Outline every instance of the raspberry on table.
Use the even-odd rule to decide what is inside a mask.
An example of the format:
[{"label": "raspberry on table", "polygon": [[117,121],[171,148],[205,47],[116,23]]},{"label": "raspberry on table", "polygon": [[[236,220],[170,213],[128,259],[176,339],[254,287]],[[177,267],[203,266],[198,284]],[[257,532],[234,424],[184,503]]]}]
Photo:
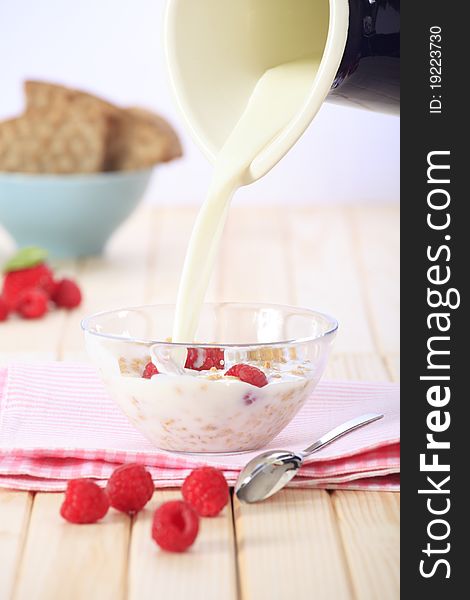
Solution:
[{"label": "raspberry on table", "polygon": [[2,292],[3,299],[11,310],[15,310],[23,293],[31,289],[39,289],[43,291],[47,297],[50,297],[54,289],[53,273],[47,265],[42,263],[32,267],[6,272],[4,278]]},{"label": "raspberry on table", "polygon": [[82,295],[80,289],[76,283],[70,279],[65,278],[55,283],[55,286],[51,298],[58,307],[70,309],[74,308],[80,305],[82,299]]},{"label": "raspberry on table", "polygon": [[69,481],[67,487],[65,494],[65,498],[60,510],[61,517],[70,522],[79,524],[93,523],[105,516],[109,507],[109,502],[105,491],[92,481],[88,479],[75,479]]},{"label": "raspberry on table", "polygon": [[268,384],[267,376],[259,369],[251,365],[243,364],[236,364],[231,367],[225,374],[225,376],[231,376],[239,378],[240,380],[260,388]]},{"label": "raspberry on table", "polygon": [[171,552],[183,552],[193,544],[198,534],[199,528],[199,518],[197,514],[191,506],[185,502],[180,500],[173,500],[165,503],[159,506],[155,512],[152,525],[152,537],[157,544],[164,550]]},{"label": "raspberry on table", "polygon": [[142,376],[142,378],[150,379],[155,375],[159,374],[157,367],[151,362],[148,362],[145,367]]},{"label": "raspberry on table", "polygon": [[152,497],[154,490],[154,484],[151,475],[142,465],[136,464],[126,464],[116,469],[112,474],[106,486],[106,491],[111,506],[118,510],[129,514],[133,514],[141,510]]},{"label": "raspberry on table", "polygon": [[16,307],[17,312],[25,319],[33,319],[40,318],[45,315],[48,310],[48,304],[49,298],[43,290],[38,288],[39,289],[28,289],[21,294],[20,295]]},{"label": "raspberry on table", "polygon": [[183,497],[194,509],[200,516],[207,517],[216,516],[225,507],[229,500],[229,490],[228,485],[222,472],[212,467],[201,467],[193,470],[185,480],[182,487],[182,493]]},{"label": "raspberry on table", "polygon": [[0,322],[3,321],[7,320],[10,310],[9,306],[5,300],[0,296]]},{"label": "raspberry on table", "polygon": [[185,368],[199,371],[206,370],[210,370],[211,368],[222,369],[224,368],[225,361],[224,356],[224,350],[219,348],[188,348],[187,359],[186,358]]}]

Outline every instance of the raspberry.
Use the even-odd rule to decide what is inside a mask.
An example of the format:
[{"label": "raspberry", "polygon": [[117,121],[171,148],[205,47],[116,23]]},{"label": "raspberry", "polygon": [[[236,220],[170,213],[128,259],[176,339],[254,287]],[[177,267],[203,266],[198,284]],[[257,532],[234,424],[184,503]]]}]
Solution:
[{"label": "raspberry", "polygon": [[194,470],[185,480],[182,487],[182,493],[183,497],[195,510],[200,516],[207,517],[216,516],[222,510],[229,500],[229,488],[222,472],[212,467],[201,467]]},{"label": "raspberry", "polygon": [[86,523],[94,523],[106,515],[109,507],[109,502],[106,493],[95,483],[87,479],[75,479],[68,482],[65,498],[60,510],[61,516],[69,522],[81,524]]},{"label": "raspberry", "polygon": [[175,552],[182,552],[192,545],[197,536],[199,528],[199,519],[197,514],[190,505],[183,501],[179,500],[173,500],[165,503],[159,506],[155,512],[152,527],[152,537],[159,546],[166,551]]},{"label": "raspberry", "polygon": [[210,370],[211,368],[222,369],[224,368],[224,350],[219,348],[188,348],[188,352],[186,361],[185,368],[191,369],[199,371],[206,370]]},{"label": "raspberry", "polygon": [[76,283],[69,279],[65,278],[57,282],[51,298],[58,307],[66,308],[69,309],[74,308],[80,305],[82,299],[82,295],[80,289]]},{"label": "raspberry", "polygon": [[44,291],[38,288],[39,289],[28,289],[21,294],[17,303],[17,311],[24,319],[32,319],[41,318],[48,311],[48,297]]},{"label": "raspberry", "polygon": [[22,294],[26,291],[32,289],[41,289],[49,298],[52,293],[54,288],[53,274],[48,266],[43,263],[35,266],[18,270],[7,272],[4,278],[2,295],[4,300],[11,310],[15,310]]},{"label": "raspberry", "polygon": [[131,514],[138,512],[145,506],[152,496],[154,491],[154,486],[152,478],[150,474],[142,465],[136,464],[126,464],[116,469],[112,474],[107,484],[106,489],[111,506],[120,511]]},{"label": "raspberry", "polygon": [[142,378],[150,379],[155,375],[159,374],[157,367],[151,362],[148,362],[145,367],[142,376]]},{"label": "raspberry", "polygon": [[267,376],[259,369],[253,366],[245,364],[236,364],[229,369],[225,374],[225,376],[231,376],[238,377],[242,381],[250,384],[260,388],[268,384]]},{"label": "raspberry", "polygon": [[6,301],[1,297],[0,298],[0,322],[5,321],[8,317],[10,310],[8,305]]}]

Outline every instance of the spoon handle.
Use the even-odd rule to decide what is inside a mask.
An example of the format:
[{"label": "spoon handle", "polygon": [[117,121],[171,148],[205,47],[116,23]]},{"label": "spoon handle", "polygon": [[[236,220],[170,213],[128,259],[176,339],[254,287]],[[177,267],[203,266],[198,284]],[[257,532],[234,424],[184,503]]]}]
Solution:
[{"label": "spoon handle", "polygon": [[356,429],[380,419],[384,416],[383,414],[369,413],[350,420],[336,427],[328,432],[307,448],[301,453],[302,459],[312,454],[346,434]]}]

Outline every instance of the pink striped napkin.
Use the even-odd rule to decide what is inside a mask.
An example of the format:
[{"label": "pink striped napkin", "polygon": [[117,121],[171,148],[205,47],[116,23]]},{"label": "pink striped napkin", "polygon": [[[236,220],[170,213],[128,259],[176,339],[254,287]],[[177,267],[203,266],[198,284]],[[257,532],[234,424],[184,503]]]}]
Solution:
[{"label": "pink striped napkin", "polygon": [[[211,465],[221,468],[230,484],[236,480],[239,470],[260,451],[235,455],[180,455],[157,449],[132,426],[109,397],[94,369],[84,364],[55,362],[11,363],[7,369],[0,369],[0,487],[48,491],[65,489],[67,480],[78,477],[89,477],[104,482],[117,465],[124,462],[140,462],[148,467],[158,487],[179,486],[194,466]],[[293,422],[264,449],[284,448],[301,450],[329,429],[350,418],[366,412],[383,412],[384,418],[339,440],[311,457],[290,485],[302,487],[395,490],[399,489],[399,385],[389,383],[339,382],[321,382]]]}]

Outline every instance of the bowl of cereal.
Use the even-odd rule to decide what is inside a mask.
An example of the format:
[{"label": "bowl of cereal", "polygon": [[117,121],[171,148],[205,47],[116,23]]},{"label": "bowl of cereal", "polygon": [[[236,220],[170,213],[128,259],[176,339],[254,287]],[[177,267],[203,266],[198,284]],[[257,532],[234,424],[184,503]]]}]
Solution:
[{"label": "bowl of cereal", "polygon": [[95,314],[81,321],[87,349],[113,399],[132,424],[156,446],[164,450],[195,453],[221,453],[249,451],[265,446],[293,419],[315,387],[323,374],[338,324],[334,318],[312,310],[279,305],[234,303],[214,303],[203,306],[194,343],[172,343],[170,338],[175,308],[172,304],[128,308]]}]

